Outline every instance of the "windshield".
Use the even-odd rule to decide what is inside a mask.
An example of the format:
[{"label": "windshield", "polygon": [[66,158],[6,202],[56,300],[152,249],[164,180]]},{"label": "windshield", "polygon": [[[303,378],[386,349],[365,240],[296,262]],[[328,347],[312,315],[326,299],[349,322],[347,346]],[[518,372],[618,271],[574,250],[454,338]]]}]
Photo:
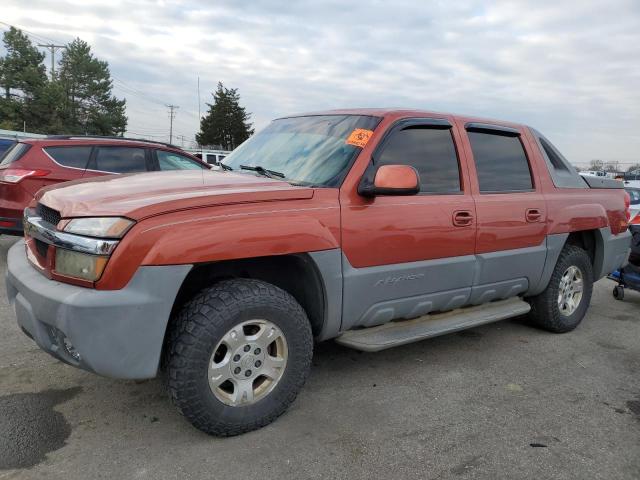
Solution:
[{"label": "windshield", "polygon": [[356,143],[349,140],[352,133],[357,129],[373,131],[381,119],[377,117],[354,115],[320,115],[286,118],[275,120],[266,128],[246,141],[225,159],[225,164],[239,171],[252,172],[248,170],[242,170],[242,166],[258,167],[284,175],[286,181],[299,184],[332,187],[340,185],[351,164],[361,149]]}]

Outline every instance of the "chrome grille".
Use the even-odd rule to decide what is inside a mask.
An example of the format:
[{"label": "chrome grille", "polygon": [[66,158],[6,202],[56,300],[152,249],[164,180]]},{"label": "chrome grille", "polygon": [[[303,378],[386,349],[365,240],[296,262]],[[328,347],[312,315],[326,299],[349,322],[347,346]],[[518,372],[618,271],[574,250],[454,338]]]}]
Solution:
[{"label": "chrome grille", "polygon": [[40,203],[38,203],[36,207],[36,212],[37,216],[41,217],[44,221],[54,226],[58,224],[61,219],[61,215],[58,211]]}]

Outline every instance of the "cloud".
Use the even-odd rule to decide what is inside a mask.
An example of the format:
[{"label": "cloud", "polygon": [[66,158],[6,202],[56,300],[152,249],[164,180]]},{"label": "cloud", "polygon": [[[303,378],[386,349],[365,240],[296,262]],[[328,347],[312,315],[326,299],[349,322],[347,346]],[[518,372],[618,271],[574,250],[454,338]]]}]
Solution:
[{"label": "cloud", "polygon": [[31,0],[27,9],[20,0],[4,0],[1,20],[58,41],[68,41],[77,35],[91,43],[95,54],[108,61],[116,80],[116,93],[128,99],[131,132],[166,136],[169,118],[162,103],[180,104],[174,130],[191,138],[198,127],[197,77],[200,76],[202,112],[218,80],[238,90],[258,129],[272,118],[296,112],[353,106],[399,106],[473,114],[528,123],[543,131],[573,162],[587,162],[593,158],[631,162],[640,161],[640,28],[640,3],[634,0],[616,0],[608,2],[527,0],[485,2],[475,1],[387,2],[372,0],[368,2],[316,1],[289,2],[270,0],[247,2],[148,1]]}]

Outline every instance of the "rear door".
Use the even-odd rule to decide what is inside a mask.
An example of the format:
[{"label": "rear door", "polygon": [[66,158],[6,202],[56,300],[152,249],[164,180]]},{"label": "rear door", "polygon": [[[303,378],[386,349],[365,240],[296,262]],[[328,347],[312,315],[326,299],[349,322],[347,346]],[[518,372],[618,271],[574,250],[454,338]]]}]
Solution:
[{"label": "rear door", "polygon": [[82,178],[92,153],[92,146],[82,145],[55,145],[41,148],[48,161],[54,163],[46,168],[51,173],[41,177],[31,177],[22,182],[23,187],[33,195],[42,188],[48,185]]},{"label": "rear door", "polygon": [[121,174],[143,172],[153,170],[151,154],[148,148],[141,147],[121,146],[110,146],[96,146],[86,170],[85,176],[92,176],[107,173],[116,173]]},{"label": "rear door", "polygon": [[465,141],[465,148],[470,160],[469,164],[477,218],[476,244],[475,249],[478,265],[470,303],[478,304],[500,298],[507,298],[527,291],[529,285],[535,285],[541,276],[546,257],[547,214],[545,200],[531,164],[531,158],[527,154],[522,130],[493,124],[457,122]]}]

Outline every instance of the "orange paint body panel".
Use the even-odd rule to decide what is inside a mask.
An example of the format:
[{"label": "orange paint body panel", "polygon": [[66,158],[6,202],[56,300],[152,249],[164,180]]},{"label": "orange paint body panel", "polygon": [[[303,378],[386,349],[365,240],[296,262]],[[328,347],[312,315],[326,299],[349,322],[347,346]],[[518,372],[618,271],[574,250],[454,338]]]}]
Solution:
[{"label": "orange paint body panel", "polygon": [[[37,199],[60,212],[63,218],[94,216],[124,216],[138,221],[118,245],[95,289],[119,289],[124,287],[140,265],[197,264],[224,260],[319,251],[340,248],[352,266],[358,268],[479,254],[542,245],[547,235],[608,227],[616,234],[626,230],[624,191],[582,188],[556,188],[535,139],[527,127],[504,122],[431,112],[407,110],[364,109],[334,111],[321,113],[379,116],[381,121],[367,139],[339,188],[316,188],[295,186],[283,181],[233,172],[187,171],[104,177],[87,182],[73,182],[61,188],[48,188],[39,192]],[[371,161],[374,151],[389,130],[401,119],[426,118],[449,122],[460,168],[460,192],[448,194],[421,194],[410,196],[380,196],[368,198],[358,195],[358,186]],[[469,122],[484,122],[516,129],[526,153],[533,180],[532,191],[480,194],[473,154],[465,126]]]}]

